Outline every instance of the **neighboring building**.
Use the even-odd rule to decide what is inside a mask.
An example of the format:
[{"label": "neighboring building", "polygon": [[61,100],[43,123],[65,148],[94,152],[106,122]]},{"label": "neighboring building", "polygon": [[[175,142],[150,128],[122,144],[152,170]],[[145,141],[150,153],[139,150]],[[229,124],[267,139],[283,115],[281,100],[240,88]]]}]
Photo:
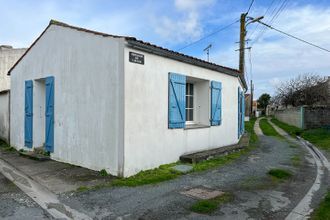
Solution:
[{"label": "neighboring building", "polygon": [[26,50],[26,49],[23,48],[17,49],[7,45],[0,45],[0,139],[5,140],[3,141],[9,142],[10,137],[9,136],[9,130],[10,132],[9,123],[9,113],[10,85],[10,79],[8,75],[7,77],[8,70],[13,66]]},{"label": "neighboring building", "polygon": [[245,94],[245,121],[249,121],[251,114],[251,94]]},{"label": "neighboring building", "polygon": [[25,48],[13,48],[12,46],[4,45],[0,45],[0,92],[5,90],[9,90],[10,88],[10,80],[9,76],[7,76],[8,71],[17,61],[23,54],[26,50]]},{"label": "neighboring building", "polygon": [[62,161],[96,170],[106,169],[111,174],[121,176],[129,176],[143,170],[157,167],[162,164],[174,162],[183,154],[230,145],[237,143],[244,131],[244,92],[246,88],[245,80],[237,70],[225,67],[188,56],[141,41],[131,37],[116,36],[72,26],[52,20],[47,28],[9,72],[11,76],[11,144],[17,149],[31,150],[35,147],[44,146],[54,160]]}]

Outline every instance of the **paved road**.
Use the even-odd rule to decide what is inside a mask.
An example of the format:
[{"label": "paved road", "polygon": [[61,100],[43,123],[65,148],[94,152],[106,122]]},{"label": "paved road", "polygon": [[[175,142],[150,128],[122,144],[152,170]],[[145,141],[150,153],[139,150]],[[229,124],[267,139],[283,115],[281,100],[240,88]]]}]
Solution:
[{"label": "paved road", "polygon": [[1,174],[0,175],[0,219],[8,219],[12,220],[23,219],[27,220],[51,219],[47,213],[40,207],[30,198],[26,195],[18,188]]},{"label": "paved road", "polygon": [[[314,159],[305,148],[291,145],[283,139],[260,135],[259,140],[260,147],[231,164],[205,172],[185,175],[177,179],[151,186],[144,186],[132,188],[126,187],[110,188],[82,193],[68,194],[63,194],[61,200],[72,207],[98,219],[106,218],[113,219],[251,219],[284,219],[301,200],[309,190],[316,177],[316,167]],[[220,190],[234,194],[234,199],[231,203],[221,206],[213,215],[201,215],[189,211],[189,207],[197,200],[179,193],[195,187]],[[266,173],[272,168],[282,168],[290,170],[294,175],[292,179],[283,183],[274,183]],[[314,195],[312,207],[316,205],[326,189],[322,188]],[[291,157],[297,156],[302,160],[299,166],[293,164]],[[326,171],[323,176],[328,177]]]}]

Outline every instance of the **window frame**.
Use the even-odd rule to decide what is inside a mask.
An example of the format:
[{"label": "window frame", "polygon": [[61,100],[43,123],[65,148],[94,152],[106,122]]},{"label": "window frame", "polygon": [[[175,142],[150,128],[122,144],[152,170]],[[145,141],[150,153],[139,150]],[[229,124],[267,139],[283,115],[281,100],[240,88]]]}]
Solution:
[{"label": "window frame", "polygon": [[[194,91],[195,93],[194,87],[194,83],[188,82],[186,84],[186,96],[185,94],[186,104],[185,108],[186,114],[186,121],[185,119],[186,124],[195,124],[195,96]],[[188,106],[188,97],[192,97],[192,107]],[[192,111],[192,120],[187,120],[187,119],[189,116],[189,111]],[[190,92],[191,92],[193,93],[190,94]],[[188,93],[189,90],[189,94]]]}]

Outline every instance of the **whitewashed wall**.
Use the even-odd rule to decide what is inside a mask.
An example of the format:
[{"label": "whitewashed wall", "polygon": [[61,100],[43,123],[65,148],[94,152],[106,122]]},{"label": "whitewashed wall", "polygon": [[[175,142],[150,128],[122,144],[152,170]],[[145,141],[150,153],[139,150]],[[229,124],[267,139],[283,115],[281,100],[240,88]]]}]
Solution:
[{"label": "whitewashed wall", "polygon": [[[123,40],[110,38],[52,25],[11,73],[12,90],[11,113],[11,142],[17,149],[24,148],[24,80],[39,79],[49,76],[55,76],[54,142],[54,153],[50,154],[53,159],[97,170],[105,169],[112,174],[117,175],[121,168],[118,164],[121,164],[122,152],[123,128],[122,124],[123,118],[123,106],[121,101],[123,96]],[[40,133],[44,131],[38,127],[33,130]],[[34,126],[38,125],[37,119],[34,115]],[[38,140],[37,146],[43,141]],[[39,89],[34,88],[34,93]],[[39,134],[35,133],[34,138]]]},{"label": "whitewashed wall", "polygon": [[9,120],[9,108],[10,96],[10,92],[8,91],[4,92],[1,92],[0,95],[0,138],[8,143],[9,141],[9,131],[10,127]]},{"label": "whitewashed wall", "polygon": [[[237,132],[238,120],[237,113],[238,109],[237,98],[237,90],[240,85],[238,78],[210,70],[158,56],[142,52],[125,47],[125,163],[124,168],[126,177],[145,169],[155,168],[159,165],[177,161],[182,154],[234,144],[238,142]],[[209,128],[191,129],[168,129],[168,72],[179,73],[188,76],[209,80],[214,80],[222,82],[222,124],[219,126],[213,126]],[[141,65],[129,62],[129,51],[140,53],[145,55],[145,65]]]},{"label": "whitewashed wall", "polygon": [[25,48],[12,48],[9,46],[0,46],[0,91],[10,89],[10,78],[7,74],[9,70],[17,61],[23,54],[26,50]]}]

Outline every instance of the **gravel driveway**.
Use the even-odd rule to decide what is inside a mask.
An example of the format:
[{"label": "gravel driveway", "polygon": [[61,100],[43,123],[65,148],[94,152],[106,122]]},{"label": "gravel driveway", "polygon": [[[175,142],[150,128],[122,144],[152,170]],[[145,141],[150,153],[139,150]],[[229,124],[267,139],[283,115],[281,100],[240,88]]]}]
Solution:
[{"label": "gravel driveway", "polygon": [[[203,172],[188,174],[173,180],[154,185],[149,185],[137,187],[115,187],[80,193],[67,193],[61,195],[61,200],[68,205],[97,219],[250,219],[284,219],[308,191],[313,182],[316,175],[316,169],[313,159],[305,149],[299,146],[293,146],[283,139],[264,136],[259,136],[258,148],[243,156],[234,162],[225,166]],[[204,215],[191,212],[189,208],[197,199],[185,196],[179,193],[192,188],[207,188],[232,193],[234,197],[233,201],[223,205],[211,215]],[[289,170],[294,174],[292,178],[284,182],[273,181],[266,173],[272,168],[281,168]],[[315,197],[313,203],[317,204],[325,190],[323,186]],[[292,157],[300,157],[300,165],[293,163]],[[324,177],[329,178],[326,172]]]}]

